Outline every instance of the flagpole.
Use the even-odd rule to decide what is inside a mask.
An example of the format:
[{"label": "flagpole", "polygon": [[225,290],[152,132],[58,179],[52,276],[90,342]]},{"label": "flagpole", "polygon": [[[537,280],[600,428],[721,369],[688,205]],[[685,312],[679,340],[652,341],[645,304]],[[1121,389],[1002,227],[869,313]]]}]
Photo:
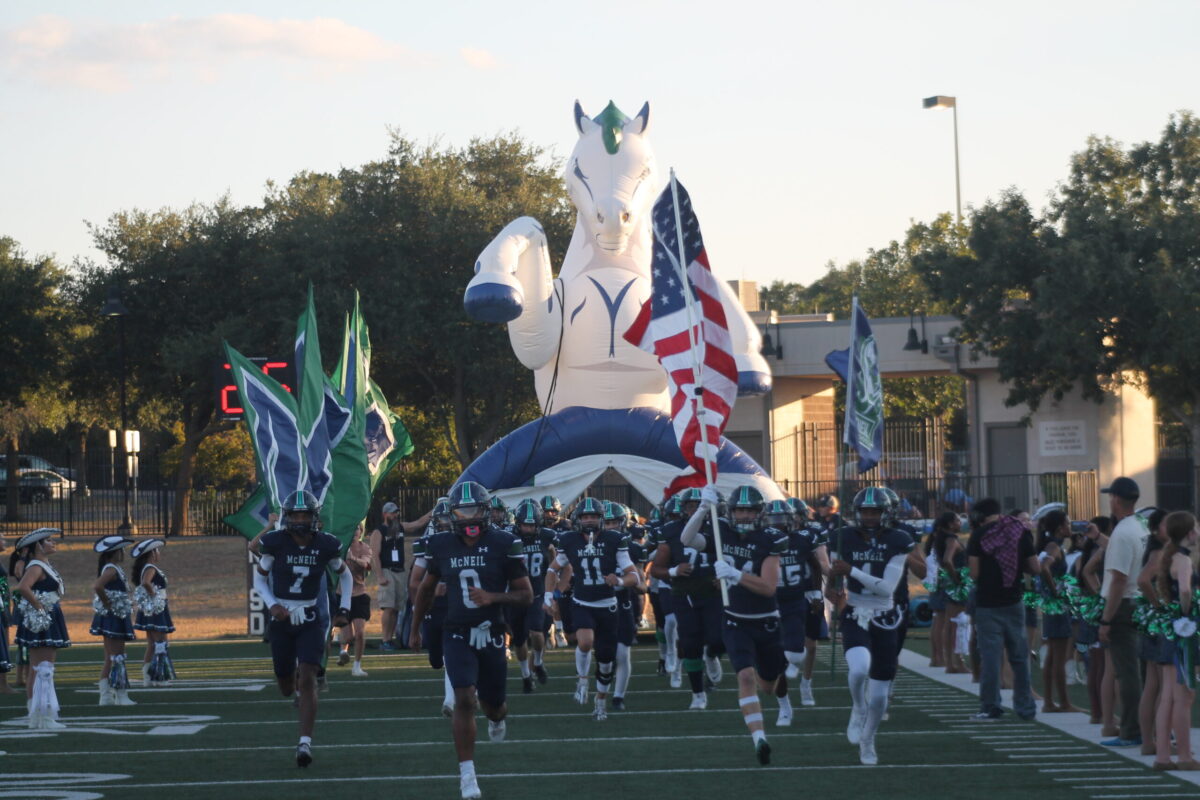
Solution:
[{"label": "flagpole", "polygon": [[[678,252],[679,257],[677,267],[679,271],[688,317],[689,336],[693,366],[694,395],[696,404],[696,417],[698,421],[704,454],[705,477],[707,485],[713,485],[712,465],[708,457],[709,449],[703,399],[702,371],[700,363],[694,301],[686,271],[687,266],[677,185],[674,169],[670,168],[670,183],[676,228]],[[723,553],[717,510],[715,505],[711,507],[711,520],[718,557]],[[725,580],[719,581],[723,605],[729,606],[728,588]]]},{"label": "flagpole", "polygon": [[[841,449],[845,454],[850,453],[846,446],[851,444],[850,434],[849,417],[853,403],[853,388],[856,334],[858,300],[856,292],[852,297],[852,307],[850,319],[850,341],[846,371],[846,383],[845,412],[843,422],[843,436]],[[831,679],[836,673],[836,660],[834,656],[840,631],[840,617],[841,609],[835,605],[831,614],[832,622],[830,671]],[[844,477],[845,465],[840,466],[841,473],[838,477],[839,495],[843,500],[846,496],[846,482]],[[844,559],[842,535],[844,524],[836,532],[836,549],[839,559]],[[833,578],[834,596],[838,596],[844,584],[843,578]]]}]

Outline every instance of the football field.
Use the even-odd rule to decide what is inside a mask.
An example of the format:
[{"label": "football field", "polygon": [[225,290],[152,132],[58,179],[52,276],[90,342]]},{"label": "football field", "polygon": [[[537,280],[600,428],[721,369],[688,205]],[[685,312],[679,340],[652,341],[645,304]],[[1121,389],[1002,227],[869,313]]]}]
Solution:
[{"label": "football field", "polygon": [[[971,722],[978,701],[968,694],[902,670],[894,704],[876,742],[881,765],[864,768],[843,735],[850,708],[841,668],[831,684],[826,646],[817,675],[815,708],[798,706],[791,728],[775,728],[775,700],[763,704],[773,753],[770,767],[759,766],[738,711],[732,676],[727,673],[704,711],[686,711],[690,696],[653,674],[658,654],[652,643],[634,648],[635,665],[625,712],[614,712],[601,724],[573,700],[573,650],[548,651],[549,683],[523,696],[519,670],[510,663],[508,741],[490,744],[482,716],[475,764],[485,798],[554,797],[587,800],[647,794],[659,798],[826,796],[912,798],[1071,798],[1105,800],[1200,796],[1196,786],[1145,767],[1035,721]],[[277,695],[266,644],[243,642],[178,644],[171,647],[180,678],[172,687],[130,690],[138,706],[98,708],[96,682],[101,650],[90,643],[64,650],[56,678],[65,732],[28,732],[18,720],[24,713],[23,696],[0,696],[0,798],[139,799],[388,797],[393,798],[458,798],[458,780],[449,722],[441,716],[442,679],[420,655],[367,653],[367,678],[351,678],[348,667],[329,666],[330,691],[321,695],[312,766],[303,771],[295,766],[296,720],[292,702]],[[142,657],[139,642],[130,650],[131,662]]]}]

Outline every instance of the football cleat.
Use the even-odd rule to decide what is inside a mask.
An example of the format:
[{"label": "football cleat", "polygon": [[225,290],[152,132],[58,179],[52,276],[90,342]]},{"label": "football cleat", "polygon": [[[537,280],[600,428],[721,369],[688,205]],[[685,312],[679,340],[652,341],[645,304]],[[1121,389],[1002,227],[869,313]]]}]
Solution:
[{"label": "football cleat", "polygon": [[765,738],[760,740],[755,744],[756,757],[759,763],[764,766],[769,765],[771,749],[769,744]]},{"label": "football cleat", "polygon": [[586,704],[588,697],[588,678],[580,678],[577,682],[577,687],[574,694],[574,698],[577,703],[582,705]]},{"label": "football cleat", "polygon": [[603,700],[597,699],[595,705],[593,713],[593,718],[597,721],[606,721],[608,718],[607,709]]},{"label": "football cleat", "polygon": [[545,685],[548,680],[548,675],[543,665],[539,664],[533,667],[534,674],[540,684]]},{"label": "football cleat", "polygon": [[329,684],[326,675],[322,674],[317,677],[316,682],[318,691],[322,693],[327,693],[329,690]]},{"label": "football cleat", "polygon": [[815,706],[815,701],[810,680],[802,680],[800,687],[801,704],[804,706]]},{"label": "football cleat", "polygon": [[868,766],[873,766],[878,764],[878,759],[875,747],[874,737],[862,739],[859,744],[861,764]]},{"label": "football cleat", "polygon": [[793,719],[793,713],[791,709],[780,708],[777,719],[776,724],[777,727],[786,727],[791,726]]},{"label": "football cleat", "polygon": [[612,702],[612,706],[613,710],[619,711],[623,711],[627,710],[625,702],[623,697],[614,697]]},{"label": "football cleat", "polygon": [[344,666],[349,663],[350,659],[350,654],[348,650],[341,650],[338,657],[337,662],[337,666]]},{"label": "football cleat", "polygon": [[665,659],[665,668],[668,673],[673,673],[681,670],[678,655],[669,651],[668,652]]},{"label": "football cleat", "polygon": [[524,694],[532,694],[534,690],[532,677],[522,677],[522,690]]},{"label": "football cleat", "polygon": [[311,745],[307,743],[300,743],[296,749],[296,762],[298,767],[305,768],[309,766],[313,760],[311,750]]},{"label": "football cleat", "polygon": [[682,676],[680,670],[677,670],[670,672],[669,683],[671,688],[681,688],[682,682]]},{"label": "football cleat", "polygon": [[454,710],[454,706],[452,703],[448,703],[444,702],[442,706],[442,715],[447,718],[452,718]]},{"label": "football cleat", "polygon": [[660,676],[665,675],[667,672],[664,659],[659,659],[656,670],[656,674]]},{"label": "football cleat", "polygon": [[719,657],[705,658],[706,666],[706,673],[709,680],[715,685],[721,682],[723,675],[723,669]]},{"label": "football cleat", "polygon": [[860,744],[861,735],[866,721],[866,716],[865,712],[852,711],[846,731],[847,738],[850,744]]},{"label": "football cleat", "polygon": [[494,743],[499,743],[504,741],[506,736],[506,721],[502,720],[498,722],[488,721],[488,733],[490,741]]},{"label": "football cleat", "polygon": [[460,789],[462,800],[478,800],[483,796],[477,782],[476,776],[473,774],[460,776]]},{"label": "football cleat", "polygon": [[690,705],[689,706],[689,710],[705,710],[707,707],[707,694],[702,692],[694,694]]},{"label": "football cleat", "polygon": [[354,677],[367,677],[368,673],[362,668],[360,663],[356,662],[352,668],[351,675]]}]

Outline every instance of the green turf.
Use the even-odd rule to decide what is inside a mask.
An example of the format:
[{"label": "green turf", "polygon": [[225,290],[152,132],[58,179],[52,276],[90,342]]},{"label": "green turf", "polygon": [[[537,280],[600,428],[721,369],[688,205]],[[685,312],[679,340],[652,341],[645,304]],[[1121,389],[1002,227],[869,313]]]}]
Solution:
[{"label": "green turf", "polygon": [[[615,712],[602,724],[572,701],[571,651],[551,651],[546,658],[552,681],[531,696],[521,695],[518,669],[510,668],[509,742],[487,743],[483,721],[476,762],[485,799],[548,795],[584,800],[649,794],[658,798],[781,797],[801,794],[876,797],[885,789],[889,798],[965,798],[1142,796],[1145,790],[1200,797],[1194,786],[1155,773],[1037,723],[1011,721],[973,726],[964,722],[976,705],[969,695],[902,672],[896,701],[878,739],[881,767],[863,768],[844,735],[849,699],[841,668],[831,684],[825,647],[817,677],[817,708],[799,708],[792,728],[776,729],[774,700],[763,703],[774,753],[771,768],[757,766],[727,674],[705,712],[686,712],[689,696],[653,675],[656,652],[650,645],[637,647],[627,713]],[[266,646],[256,642],[172,645],[182,685],[168,689],[133,689],[137,707],[97,708],[95,688],[100,652],[94,645],[63,651],[58,683],[63,719],[73,727],[84,718],[93,728],[125,716],[174,716],[115,733],[77,730],[27,739],[22,728],[0,724],[0,775],[90,773],[72,787],[78,797],[165,798],[323,798],[344,796],[457,798],[457,771],[448,722],[440,716],[441,673],[430,670],[422,656],[370,654],[364,663],[370,677],[351,679],[348,668],[330,667],[331,691],[321,696],[312,767],[301,771],[294,765],[295,713],[274,689]],[[205,724],[199,733],[149,736],[153,725]],[[24,712],[21,699],[0,696],[0,721],[9,722]],[[268,685],[257,692],[222,684],[253,679]],[[36,779],[19,779],[23,789],[45,786]],[[0,777],[1,795],[15,788]],[[131,649],[131,659],[141,658],[141,644]]]}]

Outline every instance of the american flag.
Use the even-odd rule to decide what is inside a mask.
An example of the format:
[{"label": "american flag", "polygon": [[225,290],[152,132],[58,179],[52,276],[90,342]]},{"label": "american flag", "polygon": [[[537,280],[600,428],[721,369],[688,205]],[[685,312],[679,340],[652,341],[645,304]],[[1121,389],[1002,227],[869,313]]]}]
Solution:
[{"label": "american flag", "polygon": [[[628,342],[656,356],[667,373],[671,397],[672,422],[683,457],[690,469],[677,477],[665,491],[668,497],[684,488],[706,484],[705,457],[710,462],[713,481],[717,475],[716,452],[737,395],[737,375],[724,308],[721,303],[717,281],[710,269],[698,222],[686,190],[673,177],[652,210],[653,242],[651,297],[645,301],[637,318],[623,336]],[[698,354],[693,355],[685,290],[691,292],[694,303],[695,326]],[[672,187],[677,190],[686,270],[679,264],[679,238]],[[705,431],[708,447],[706,451],[697,414],[696,383],[702,386]],[[700,367],[698,377],[693,369],[698,360]]]}]

